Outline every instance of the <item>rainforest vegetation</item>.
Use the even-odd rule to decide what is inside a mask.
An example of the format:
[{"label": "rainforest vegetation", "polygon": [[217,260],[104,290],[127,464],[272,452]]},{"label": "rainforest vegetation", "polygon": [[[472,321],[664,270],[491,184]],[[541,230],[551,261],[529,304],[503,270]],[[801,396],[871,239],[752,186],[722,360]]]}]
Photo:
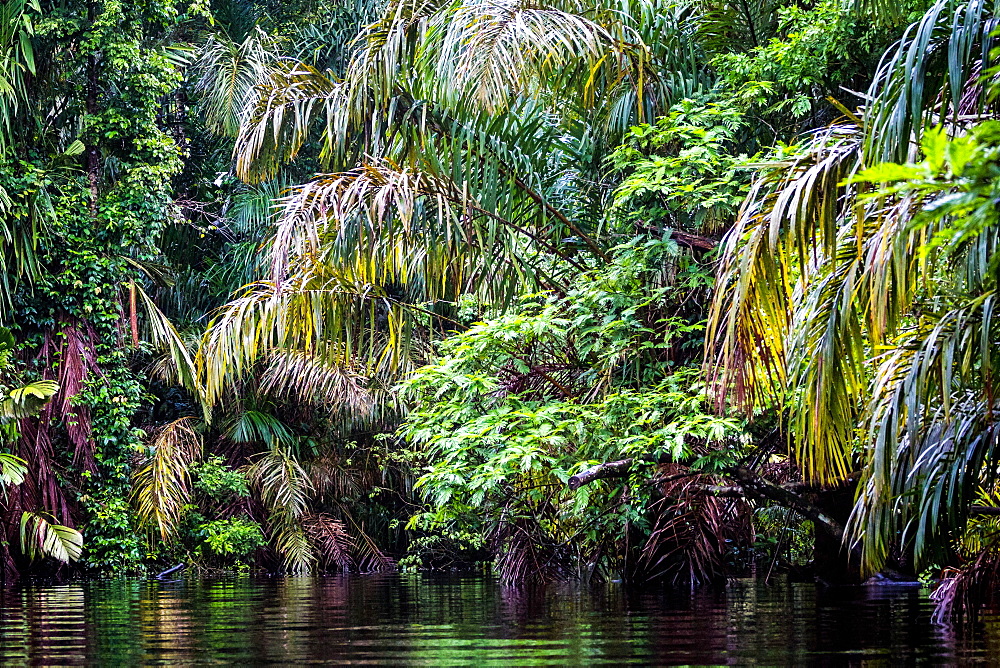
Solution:
[{"label": "rainforest vegetation", "polygon": [[285,571],[490,568],[509,582],[609,579],[695,586],[721,577],[789,575],[837,583],[880,577],[933,579],[944,612],[990,601],[1000,586],[1000,390],[1000,311],[1000,80],[997,5],[987,0],[172,0],[5,0],[0,8],[0,573],[6,583],[28,575],[154,573],[181,562],[192,570]]}]

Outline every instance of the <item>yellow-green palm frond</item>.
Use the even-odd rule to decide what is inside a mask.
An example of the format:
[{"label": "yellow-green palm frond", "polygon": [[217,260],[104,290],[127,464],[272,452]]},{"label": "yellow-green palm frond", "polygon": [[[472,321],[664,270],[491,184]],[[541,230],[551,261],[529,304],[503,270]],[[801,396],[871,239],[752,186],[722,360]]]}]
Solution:
[{"label": "yellow-green palm frond", "polygon": [[200,424],[195,417],[183,417],[160,428],[153,438],[150,447],[151,452],[133,474],[132,501],[136,508],[141,525],[158,531],[161,540],[167,541],[173,534],[184,508],[190,498],[190,481],[189,466],[202,455],[202,441],[198,431]]},{"label": "yellow-green palm frond", "polygon": [[[343,150],[350,114],[347,84],[337,80],[331,72],[322,72],[307,64],[282,62],[269,69],[270,76],[257,90],[257,100],[251,111],[247,113],[239,129],[234,149],[237,175],[248,181],[260,181],[273,177],[279,167],[295,157],[312,133],[321,130],[324,138],[324,155]],[[318,128],[314,126],[317,117],[322,119],[324,124]]]},{"label": "yellow-green palm frond", "polygon": [[307,473],[293,456],[284,448],[277,446],[259,456],[247,469],[247,478],[259,492],[263,503],[270,512],[298,519],[308,511],[308,504],[314,490],[312,483]]},{"label": "yellow-green palm frond", "polygon": [[10,485],[18,485],[23,483],[28,472],[28,466],[26,461],[19,457],[8,453],[0,452],[0,490]]},{"label": "yellow-green palm frond", "polygon": [[33,560],[44,557],[48,557],[64,563],[79,560],[83,549],[83,537],[80,532],[70,527],[58,524],[54,516],[46,512],[34,512],[24,511],[22,515],[20,525],[21,550],[24,555]]},{"label": "yellow-green palm frond", "polygon": [[162,312],[142,287],[133,281],[130,286],[133,296],[137,296],[145,311],[149,340],[158,349],[165,353],[166,358],[170,363],[163,367],[165,377],[176,382],[187,390],[204,405],[206,419],[209,419],[209,410],[203,401],[204,391],[198,375],[194,359],[185,342],[171,322]]},{"label": "yellow-green palm frond", "polygon": [[839,183],[857,169],[862,138],[857,125],[835,125],[813,136],[804,148],[793,147],[770,162],[758,165],[762,174],[753,185],[734,226],[725,239],[715,295],[710,313],[707,359],[721,397],[732,395],[738,404],[748,410],[784,402],[788,374],[787,343],[792,333],[793,309],[822,259],[836,252],[840,220]]},{"label": "yellow-green palm frond", "polygon": [[260,381],[260,392],[274,396],[293,397],[304,405],[323,406],[335,411],[349,413],[357,417],[365,417],[371,414],[374,408],[371,394],[366,390],[364,377],[351,368],[341,352],[341,347],[328,345],[314,353],[290,350],[273,350],[267,357]]},{"label": "yellow-green palm frond", "polygon": [[269,283],[260,283],[249,286],[246,292],[223,307],[210,324],[199,351],[198,362],[206,393],[206,399],[211,406],[219,400],[227,384],[248,374],[257,364],[276,351],[301,351],[311,354],[330,345],[342,345],[346,359],[362,359],[371,370],[387,365],[392,368],[406,367],[413,322],[406,306],[372,285],[347,282],[336,277],[326,278],[305,276],[286,281],[279,290]]},{"label": "yellow-green palm frond", "polygon": [[286,572],[294,574],[303,574],[311,572],[314,568],[318,560],[313,542],[303,525],[297,522],[276,522],[272,520],[272,532],[274,539],[275,548],[282,557]]},{"label": "yellow-green palm frond", "polygon": [[247,34],[241,43],[234,42],[223,34],[211,35],[200,49],[197,60],[193,64],[194,93],[199,99],[199,106],[207,126],[212,131],[228,137],[236,137],[245,121],[247,113],[255,107],[261,87],[265,86],[272,75],[271,67],[279,60],[276,39],[257,28]]},{"label": "yellow-green palm frond", "polygon": [[55,381],[45,380],[38,380],[10,390],[7,397],[0,401],[0,419],[20,419],[36,415],[44,406],[59,390],[59,386]]},{"label": "yellow-green palm frond", "polygon": [[585,13],[589,8],[581,3],[553,3],[548,6],[522,0],[468,0],[430,19],[428,35],[435,39],[440,33],[440,43],[424,47],[438,52],[433,75],[440,89],[436,99],[473,101],[491,113],[505,109],[519,96],[560,88],[572,91],[577,102],[587,106],[594,105],[597,86],[609,79],[617,81],[630,75],[633,56],[642,63],[648,54],[633,34],[627,43],[615,38],[608,28],[595,22]]},{"label": "yellow-green palm frond", "polygon": [[248,479],[261,496],[261,500],[268,511],[268,521],[275,548],[282,557],[286,570],[293,573],[303,573],[311,571],[317,562],[316,552],[304,525],[310,516],[308,505],[314,491],[311,479],[294,457],[285,448],[275,447],[260,456],[246,469]]}]

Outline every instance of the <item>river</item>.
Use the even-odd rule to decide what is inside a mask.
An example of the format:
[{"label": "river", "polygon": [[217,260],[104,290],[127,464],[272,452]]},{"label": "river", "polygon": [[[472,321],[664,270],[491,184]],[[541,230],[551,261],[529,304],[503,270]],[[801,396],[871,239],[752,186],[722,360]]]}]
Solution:
[{"label": "river", "polygon": [[556,585],[531,589],[507,587],[482,575],[401,575],[308,577],[81,581],[63,585],[28,585],[0,592],[0,663],[4,665],[270,664],[343,663],[390,665],[591,665],[596,664],[877,665],[969,663],[1000,661],[1000,617],[987,616],[973,628],[958,631],[932,623],[932,606],[925,591],[913,588],[871,587],[825,589],[809,584],[734,582],[722,589],[681,592],[649,587],[635,592],[616,583],[591,586]]}]

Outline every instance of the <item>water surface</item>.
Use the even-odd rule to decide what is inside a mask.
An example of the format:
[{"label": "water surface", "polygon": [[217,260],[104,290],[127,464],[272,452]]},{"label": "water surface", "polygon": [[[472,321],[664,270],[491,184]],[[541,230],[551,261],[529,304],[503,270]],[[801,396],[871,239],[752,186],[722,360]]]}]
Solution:
[{"label": "water surface", "polygon": [[650,588],[637,592],[615,584],[584,587],[563,585],[532,589],[506,587],[485,576],[366,575],[313,577],[84,581],[58,586],[31,585],[0,593],[0,665],[272,664],[345,663],[391,665],[584,665],[600,663],[654,665],[867,665],[993,663],[1000,654],[1000,618],[989,617],[970,631],[959,633],[931,622],[932,607],[924,591],[908,588],[862,587],[827,591],[810,584],[764,585],[744,580],[714,591],[681,592]]}]

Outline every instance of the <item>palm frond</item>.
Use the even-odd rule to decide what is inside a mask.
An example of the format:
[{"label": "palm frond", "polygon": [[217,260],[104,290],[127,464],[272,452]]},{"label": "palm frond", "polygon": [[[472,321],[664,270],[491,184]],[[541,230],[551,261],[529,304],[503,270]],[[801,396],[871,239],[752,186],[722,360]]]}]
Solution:
[{"label": "palm frond", "polygon": [[147,327],[151,343],[159,349],[164,351],[171,363],[170,368],[171,376],[205,406],[205,418],[209,418],[209,408],[202,400],[204,396],[204,390],[200,381],[194,360],[185,343],[173,325],[144,290],[134,280],[130,285],[131,292],[138,296],[145,310]]},{"label": "palm frond", "polygon": [[374,408],[372,396],[366,388],[364,378],[349,367],[342,354],[332,352],[336,347],[327,346],[327,350],[312,354],[300,351],[274,350],[267,357],[266,366],[261,376],[260,392],[274,396],[293,397],[305,405],[317,405],[363,417],[370,415]]},{"label": "palm frond", "polygon": [[317,558],[314,548],[314,544],[306,530],[301,524],[290,522],[273,522],[275,547],[283,559],[286,572],[294,574],[302,574],[311,572],[317,562]]},{"label": "palm frond", "polygon": [[38,380],[10,390],[7,397],[0,401],[0,419],[20,419],[32,416],[38,413],[59,390],[59,386],[55,381],[45,380]]},{"label": "palm frond", "polygon": [[977,81],[990,65],[990,53],[997,22],[990,0],[971,0],[964,2],[937,0],[920,20],[908,27],[898,44],[886,54],[868,91],[871,104],[865,111],[866,126],[865,155],[869,165],[884,161],[901,162],[916,159],[923,129],[947,122],[957,122],[960,115],[981,112],[986,102],[985,92]]},{"label": "palm frond", "polygon": [[248,181],[258,181],[272,178],[280,166],[295,157],[303,145],[317,129],[314,124],[321,111],[324,115],[324,155],[343,153],[350,114],[347,84],[337,80],[330,72],[321,72],[312,66],[301,63],[280,63],[270,70],[270,77],[257,89],[258,101],[240,125],[234,150],[237,175]]},{"label": "palm frond", "polygon": [[19,485],[23,483],[28,472],[27,462],[21,458],[9,453],[0,452],[0,489],[10,485]]},{"label": "palm frond", "polygon": [[247,469],[247,478],[261,494],[261,499],[270,512],[298,519],[304,516],[308,510],[308,503],[313,491],[313,487],[308,475],[287,450],[277,447],[259,456]]},{"label": "palm frond", "polygon": [[351,553],[354,546],[354,542],[347,532],[343,523],[328,515],[321,513],[310,513],[303,518],[302,525],[319,556],[320,563],[327,567],[334,565],[342,571],[350,570],[354,564]]},{"label": "palm frond", "polygon": [[184,508],[190,498],[190,481],[189,466],[201,456],[202,444],[197,418],[185,417],[174,421],[159,429],[152,440],[150,453],[143,464],[136,468],[133,478],[132,500],[136,508],[140,524],[158,530],[161,540],[167,541],[173,534]]},{"label": "palm frond", "polygon": [[268,510],[268,521],[276,549],[283,559],[286,570],[293,573],[309,572],[317,562],[316,554],[304,524],[309,516],[308,504],[314,490],[310,478],[297,461],[286,449],[275,447],[270,452],[260,455],[247,469],[248,480],[261,495],[261,499]]},{"label": "palm frond", "polygon": [[83,549],[83,535],[73,528],[58,524],[55,518],[50,513],[24,511],[20,523],[20,536],[22,553],[32,560],[42,557],[49,557],[64,563],[79,560]]},{"label": "palm frond", "polygon": [[270,449],[277,447],[290,447],[295,440],[294,434],[287,426],[274,416],[263,412],[251,410],[246,410],[240,412],[228,421],[223,430],[223,434],[228,440],[241,444],[253,444],[262,445]]},{"label": "palm frond", "polygon": [[247,111],[253,108],[258,98],[259,88],[265,84],[271,75],[271,67],[279,61],[276,40],[257,28],[247,34],[242,43],[236,43],[223,34],[212,35],[199,50],[198,57],[193,66],[194,93],[199,99],[198,104],[208,128],[216,133],[230,137],[236,137],[244,123]]}]

